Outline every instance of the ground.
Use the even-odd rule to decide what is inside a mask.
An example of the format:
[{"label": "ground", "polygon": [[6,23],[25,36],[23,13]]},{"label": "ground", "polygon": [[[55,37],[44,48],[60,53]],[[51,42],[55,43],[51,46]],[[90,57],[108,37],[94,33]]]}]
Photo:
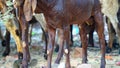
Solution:
[{"label": "ground", "polygon": [[[30,48],[31,60],[31,61],[29,65],[29,68],[41,68],[42,66],[46,66],[46,62],[48,62],[43,58],[43,54],[42,47],[38,46],[33,46]],[[98,48],[93,48],[89,47],[88,50],[88,64],[92,65],[92,68],[99,68],[100,64],[100,56],[101,58],[100,49]],[[0,56],[1,60],[0,58],[0,68],[13,68],[13,65],[16,60],[17,60],[17,56],[15,48],[11,47],[11,51],[12,50],[9,56],[5,57]],[[106,68],[120,68],[120,66],[117,66],[116,63],[118,61],[120,61],[120,57],[119,59],[120,56],[117,52],[117,50],[114,50],[114,52],[110,54],[106,54]],[[72,68],[77,68],[78,65],[81,65],[81,58],[80,58],[73,53],[75,53],[75,49],[77,48],[71,48],[70,58],[71,58],[70,60]],[[57,68],[58,65],[56,64],[54,64],[55,59],[57,55],[56,51],[55,53],[54,51],[53,58],[53,64],[52,62],[53,67],[51,68]],[[63,56],[61,62],[61,63],[64,67],[65,56]],[[0,55],[2,52],[2,51],[4,48],[0,50]]]}]

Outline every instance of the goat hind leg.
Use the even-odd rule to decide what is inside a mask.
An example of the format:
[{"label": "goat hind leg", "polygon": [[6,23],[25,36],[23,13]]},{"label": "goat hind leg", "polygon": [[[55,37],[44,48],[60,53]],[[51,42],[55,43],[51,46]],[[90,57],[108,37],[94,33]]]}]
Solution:
[{"label": "goat hind leg", "polygon": [[102,13],[98,12],[94,17],[96,24],[95,22],[96,26],[96,30],[98,34],[101,47],[101,55],[102,53],[101,60],[101,64],[100,68],[105,68],[105,63],[106,65],[105,58],[105,51],[106,47],[105,42],[104,30],[104,26],[103,17]]}]

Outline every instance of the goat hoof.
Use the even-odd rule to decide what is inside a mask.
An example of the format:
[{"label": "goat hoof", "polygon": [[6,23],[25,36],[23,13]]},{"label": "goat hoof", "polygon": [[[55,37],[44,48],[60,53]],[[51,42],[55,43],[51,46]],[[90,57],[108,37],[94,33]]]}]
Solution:
[{"label": "goat hoof", "polygon": [[18,57],[19,59],[23,59],[23,53],[19,52],[18,53]]},{"label": "goat hoof", "polygon": [[59,45],[56,45],[55,52],[58,52],[59,50]]},{"label": "goat hoof", "polygon": [[20,67],[22,63],[22,59],[18,59],[20,60],[16,60],[13,65],[14,68],[20,68]]},{"label": "goat hoof", "polygon": [[4,40],[1,42],[3,47],[7,46],[6,45],[6,40]]},{"label": "goat hoof", "polygon": [[4,57],[8,56],[10,52],[11,51],[8,50],[4,51],[5,52],[1,55]]},{"label": "goat hoof", "polygon": [[44,54],[44,59],[47,60],[47,54]]},{"label": "goat hoof", "polygon": [[108,47],[106,47],[106,53],[110,53],[112,50],[112,48]]},{"label": "goat hoof", "polygon": [[113,43],[113,47],[114,49],[118,49],[119,48],[119,44],[117,43]]}]

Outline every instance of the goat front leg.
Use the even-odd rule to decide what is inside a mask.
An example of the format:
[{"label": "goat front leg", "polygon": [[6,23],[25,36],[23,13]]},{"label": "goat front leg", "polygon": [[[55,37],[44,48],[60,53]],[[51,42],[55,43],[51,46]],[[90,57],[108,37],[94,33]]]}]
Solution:
[{"label": "goat front leg", "polygon": [[80,29],[80,34],[82,46],[82,63],[87,63],[87,45],[88,47],[87,38],[87,34],[83,26],[85,25],[82,25]]},{"label": "goat front leg", "polygon": [[102,16],[101,12],[100,12],[96,13],[96,15],[94,17],[96,24],[95,22],[96,26],[96,30],[98,34],[101,47],[101,55],[102,53],[101,58],[101,64],[100,68],[105,68],[106,63],[105,58],[105,51],[106,47],[105,42],[104,29],[103,14]]},{"label": "goat front leg", "polygon": [[70,32],[69,33],[70,29],[68,28],[69,29],[64,29],[64,34],[63,32],[64,38],[64,52],[66,57],[66,61],[65,68],[71,68],[70,63],[70,56],[69,58],[70,51],[70,47],[69,49],[70,45],[69,46],[70,42],[69,39],[70,41],[70,34],[69,36]]},{"label": "goat front leg", "polygon": [[58,33],[57,37],[58,36],[57,40],[59,41],[55,42],[56,44],[57,42],[56,47],[58,43],[59,49],[59,53],[58,51],[57,59],[55,61],[56,64],[59,64],[62,56],[63,56],[63,46],[64,48],[63,43],[63,39],[64,41],[63,37],[64,33],[63,35],[63,30],[61,29],[59,29],[57,35]]},{"label": "goat front leg", "polygon": [[3,56],[5,56],[9,55],[10,51],[10,33],[6,28],[6,32],[5,39],[6,40],[5,43],[6,47],[5,45],[6,48],[3,54]]},{"label": "goat front leg", "polygon": [[53,68],[51,67],[52,57],[54,47],[55,35],[55,29],[54,29],[51,27],[49,27],[48,32],[48,38],[49,36],[48,41],[48,46],[47,50],[48,48],[47,52],[48,56],[47,68]]},{"label": "goat front leg", "polygon": [[[24,51],[22,50],[22,44],[21,44],[21,40],[18,34],[17,34],[18,31],[17,30],[16,26],[14,25],[12,20],[9,20],[5,25],[8,31],[7,32],[9,31],[10,33],[13,37],[17,46],[18,57],[19,59],[22,59],[23,56],[23,53],[22,52]],[[7,33],[7,34],[9,34]],[[6,38],[7,38],[7,37]]]},{"label": "goat front leg", "polygon": [[28,44],[29,44],[28,41],[28,23],[24,23],[22,30],[22,40],[23,52],[23,57],[22,64],[22,68],[28,68],[28,63],[30,59],[30,56]]}]

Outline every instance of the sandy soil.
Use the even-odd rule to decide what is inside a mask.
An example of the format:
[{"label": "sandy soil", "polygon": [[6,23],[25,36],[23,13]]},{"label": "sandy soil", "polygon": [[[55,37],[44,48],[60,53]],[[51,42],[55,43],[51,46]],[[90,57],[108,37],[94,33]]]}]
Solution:
[{"label": "sandy soil", "polygon": [[[29,65],[29,68],[41,68],[42,66],[46,66],[47,61],[43,58],[43,50],[41,46],[34,46],[36,45],[30,47],[31,61]],[[0,56],[0,68],[14,68],[13,66],[15,65],[13,64],[19,62],[15,60],[17,60],[17,55],[15,47],[11,47],[11,51],[12,50],[9,56],[5,57]],[[88,65],[89,63],[92,67],[93,68],[99,68],[100,64],[100,56],[101,58],[100,49],[98,48],[93,48],[89,47],[88,50]],[[120,61],[120,57],[119,59],[120,56],[117,52],[119,51],[115,50],[110,54],[106,54],[106,56],[109,55],[111,55],[109,59],[108,57],[106,60],[106,68],[120,68],[120,66],[117,66],[116,63],[118,61]],[[74,51],[76,50],[73,48],[71,48],[70,58],[71,58],[70,60],[72,68],[77,68],[77,66],[81,65],[81,58],[75,58]],[[54,64],[54,62],[56,58],[57,54],[55,51],[53,54],[53,61],[52,65],[53,67],[51,68],[58,68],[56,67],[60,65]],[[65,60],[65,56],[63,56],[61,62],[60,66],[61,64],[64,68]],[[1,55],[4,49],[3,47],[0,47],[0,55]]]}]

